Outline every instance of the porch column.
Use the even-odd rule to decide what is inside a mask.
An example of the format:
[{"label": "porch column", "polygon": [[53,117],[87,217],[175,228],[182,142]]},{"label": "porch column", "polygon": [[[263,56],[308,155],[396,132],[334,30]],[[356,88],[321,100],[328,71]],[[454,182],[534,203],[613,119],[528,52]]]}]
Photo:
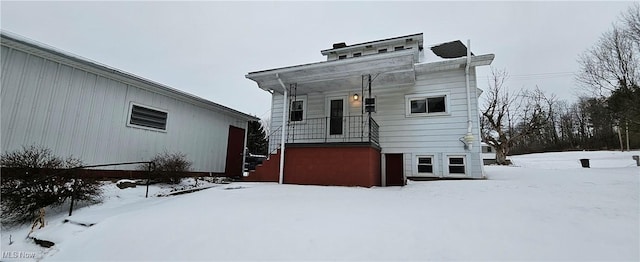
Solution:
[{"label": "porch column", "polygon": [[286,130],[287,132],[286,125],[286,120],[288,108],[288,100],[287,102],[288,93],[287,89],[282,81],[279,77],[278,73],[276,73],[276,77],[283,89],[283,106],[281,131],[281,145],[279,173],[279,184],[283,184],[284,165],[285,161],[285,144]]}]

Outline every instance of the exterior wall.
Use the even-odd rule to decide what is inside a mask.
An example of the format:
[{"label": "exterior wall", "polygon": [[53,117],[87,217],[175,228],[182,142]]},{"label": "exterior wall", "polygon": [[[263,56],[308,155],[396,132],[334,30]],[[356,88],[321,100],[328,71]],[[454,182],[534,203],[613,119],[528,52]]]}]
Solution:
[{"label": "exterior wall", "polygon": [[[441,177],[449,176],[447,169],[447,156],[465,156],[468,176],[478,178],[483,177],[478,117],[477,101],[472,90],[471,95],[472,132],[475,138],[471,151],[465,150],[459,139],[467,133],[467,111],[465,73],[464,69],[441,71],[416,76],[417,80],[414,86],[400,88],[394,87],[374,90],[377,97],[377,112],[374,117],[380,126],[380,145],[383,153],[403,153],[405,164],[405,176],[419,176],[417,170],[417,156],[432,156],[434,164],[434,176]],[[447,94],[449,98],[448,115],[406,117],[406,102],[405,95],[430,93]],[[472,89],[476,87],[475,70],[471,70],[470,85]]]},{"label": "exterior wall", "polygon": [[[481,178],[483,176],[477,100],[473,91],[471,93],[472,132],[475,138],[471,151],[465,150],[459,139],[467,133],[467,110],[465,72],[463,68],[452,70],[440,71],[416,76],[416,85],[400,87],[374,87],[371,94],[377,99],[376,113],[371,114],[380,127],[380,145],[383,153],[404,153],[404,172],[406,176],[420,176],[417,171],[417,156],[429,156],[433,157],[435,177],[448,177],[448,156],[464,156],[466,163],[467,177]],[[405,95],[422,94],[448,94],[448,115],[406,117],[406,100]],[[325,101],[327,96],[340,96],[349,97],[349,115],[361,115],[361,102],[365,96],[359,88],[340,92],[322,93],[311,93],[304,96],[307,102],[306,109],[306,118],[325,117]],[[281,94],[274,93],[272,103],[272,129],[281,126],[283,98]],[[472,68],[470,83],[472,90],[476,88],[475,71]],[[354,101],[350,96],[357,92],[361,97],[360,101]]]},{"label": "exterior wall", "polygon": [[[40,145],[50,148],[56,155],[80,157],[86,164],[94,164],[149,160],[154,155],[165,150],[184,152],[193,163],[193,171],[214,172],[224,172],[229,124],[247,130],[247,121],[164,95],[153,92],[139,86],[108,77],[100,71],[77,67],[11,48],[2,45],[1,136],[2,152],[10,151],[31,145]],[[168,111],[166,133],[127,126],[128,116],[131,102]],[[117,169],[133,169],[133,165]]]},{"label": "exterior wall", "polygon": [[291,184],[316,185],[355,186],[361,186],[368,187],[381,185],[380,177],[380,150],[369,146],[344,146],[334,147],[330,146],[314,147],[287,146],[285,156],[284,183]]}]

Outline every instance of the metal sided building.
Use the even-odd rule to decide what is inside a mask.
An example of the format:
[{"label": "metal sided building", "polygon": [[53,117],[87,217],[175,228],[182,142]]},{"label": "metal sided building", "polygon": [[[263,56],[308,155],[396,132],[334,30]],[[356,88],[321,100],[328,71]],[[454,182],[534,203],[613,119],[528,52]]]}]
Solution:
[{"label": "metal sided building", "polygon": [[[71,155],[81,159],[86,164],[96,164],[141,161],[149,161],[157,152],[183,152],[193,164],[192,171],[209,173],[213,175],[242,176],[243,154],[246,142],[248,122],[257,118],[164,85],[82,58],[7,32],[1,32],[2,85],[1,90],[1,149],[3,153],[13,151],[31,145],[43,146],[52,150],[54,154],[63,157]],[[135,166],[106,168],[135,170]]]}]

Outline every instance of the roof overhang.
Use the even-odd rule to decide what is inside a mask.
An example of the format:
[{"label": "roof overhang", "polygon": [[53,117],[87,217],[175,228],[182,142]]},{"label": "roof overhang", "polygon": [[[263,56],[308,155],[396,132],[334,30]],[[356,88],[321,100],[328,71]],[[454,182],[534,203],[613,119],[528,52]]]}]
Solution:
[{"label": "roof overhang", "polygon": [[[421,74],[431,72],[464,68],[466,65],[467,59],[465,56],[460,58],[452,59],[442,61],[427,63],[423,63],[415,64],[415,70],[416,74]],[[473,67],[481,66],[490,65],[495,57],[495,54],[486,54],[484,55],[472,56],[470,66]]]},{"label": "roof overhang", "polygon": [[362,88],[362,75],[372,75],[375,79],[372,85],[376,87],[391,86],[401,86],[415,83],[415,73],[414,68],[415,58],[413,50],[406,50],[382,54],[307,64],[249,73],[245,77],[256,82],[261,89],[271,92],[283,93],[278,77],[287,85],[296,84],[296,94],[303,94],[315,92],[324,92]]}]

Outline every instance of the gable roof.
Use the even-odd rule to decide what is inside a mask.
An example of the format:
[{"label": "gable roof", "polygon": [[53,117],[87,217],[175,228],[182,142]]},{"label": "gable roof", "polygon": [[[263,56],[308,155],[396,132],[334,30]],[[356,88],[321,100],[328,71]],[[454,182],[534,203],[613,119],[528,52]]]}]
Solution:
[{"label": "gable roof", "polygon": [[182,91],[124,71],[100,63],[83,57],[72,54],[33,40],[2,30],[0,33],[0,43],[4,46],[14,48],[46,58],[54,61],[85,70],[135,86],[156,93],[168,96],[184,102],[199,106],[249,121],[255,121],[259,120],[257,117],[244,113],[191,94]]}]

